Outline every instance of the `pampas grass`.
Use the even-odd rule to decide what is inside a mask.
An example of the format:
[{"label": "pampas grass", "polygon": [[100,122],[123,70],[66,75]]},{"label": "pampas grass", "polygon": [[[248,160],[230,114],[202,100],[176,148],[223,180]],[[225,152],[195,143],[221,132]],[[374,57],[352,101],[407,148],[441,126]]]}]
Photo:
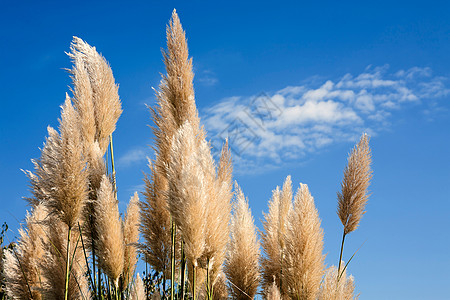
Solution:
[{"label": "pampas grass", "polygon": [[231,212],[232,184],[232,171],[231,154],[228,148],[228,144],[226,142],[222,150],[217,175],[216,177],[214,162],[209,150],[204,152],[201,163],[208,179],[209,185],[204,187],[208,192],[207,212],[206,219],[207,225],[205,235],[205,250],[202,256],[202,262],[207,271],[206,291],[210,300],[213,296],[215,283],[218,276],[222,271],[222,266],[224,262],[226,253],[226,249],[230,234],[229,227]]},{"label": "pampas grass", "polygon": [[[259,243],[248,203],[237,183],[233,215],[231,219],[232,177],[233,167],[228,142],[224,144],[218,164],[213,158],[205,129],[200,124],[194,96],[192,61],[189,57],[186,36],[175,9],[167,27],[167,49],[163,54],[166,71],[156,92],[157,104],[152,110],[155,156],[149,163],[150,174],[145,176],[144,199],[140,203],[137,193],[132,197],[123,220],[119,214],[112,142],[112,134],[122,110],[118,89],[108,62],[92,46],[74,36],[69,53],[73,66],[69,71],[72,79],[72,98],[68,94],[62,108],[58,131],[50,127],[40,158],[33,161],[34,173],[28,171],[32,195],[27,199],[31,206],[31,214],[26,217],[26,229],[21,230],[16,249],[6,251],[2,266],[5,272],[6,289],[11,298],[26,299],[145,299],[152,293],[152,298],[169,298],[165,280],[170,278],[170,298],[217,299],[237,299],[253,299],[261,282],[264,299],[354,299],[354,278],[346,274],[346,267],[331,267],[325,270],[323,250],[323,232],[319,215],[307,185],[301,184],[293,200],[292,181],[289,175],[282,186],[273,190],[268,212],[264,217],[261,238],[264,254],[260,257]],[[358,228],[368,197],[367,190],[372,176],[369,138],[364,134],[349,156],[338,198],[338,214],[344,228],[340,257],[341,259],[346,235]],[[139,249],[152,269],[143,280],[135,275]],[[112,170],[110,174],[104,156],[110,145]],[[184,291],[186,276],[192,293]],[[138,245],[140,232],[144,242]],[[155,292],[161,284],[160,293]]]},{"label": "pampas grass", "polygon": [[185,247],[186,256],[193,265],[197,267],[199,263],[198,259],[202,256],[205,246],[206,214],[206,208],[209,194],[207,189],[214,183],[206,181],[212,179],[199,162],[205,160],[209,150],[208,146],[204,140],[199,140],[199,135],[190,123],[186,122],[178,131],[173,140],[171,156],[171,164],[168,169],[169,187],[169,209],[174,220],[181,232]]},{"label": "pampas grass", "polygon": [[280,292],[274,280],[272,284],[272,285],[269,286],[266,292],[266,296],[265,299],[270,300],[282,300]]},{"label": "pampas grass", "polygon": [[231,223],[231,239],[228,247],[227,258],[225,266],[225,272],[230,283],[230,291],[233,299],[253,299],[257,291],[259,284],[259,269],[258,265],[259,257],[259,241],[257,240],[256,229],[252,215],[246,199],[242,191],[236,183],[235,187],[236,193],[236,201],[234,205],[234,211]]},{"label": "pampas grass", "polygon": [[[44,245],[45,255],[40,266],[43,280],[43,299],[60,300],[65,298],[70,299],[84,299],[90,297],[90,292],[85,274],[86,272],[86,264],[81,247],[80,237],[80,233],[76,228],[72,229],[71,240],[68,240],[67,228],[63,222],[55,216],[51,215],[45,219],[43,229],[48,240]],[[67,265],[69,265],[69,277],[67,274]],[[69,253],[68,257],[65,253]]]},{"label": "pampas grass", "polygon": [[363,134],[360,140],[351,152],[348,158],[348,163],[344,171],[344,177],[341,184],[341,192],[337,193],[338,201],[338,215],[344,227],[340,253],[338,269],[338,276],[340,276],[342,258],[345,238],[347,234],[357,229],[358,226],[363,214],[365,213],[364,209],[369,197],[368,189],[372,175],[372,171],[370,167],[371,163],[371,151],[369,147],[369,137],[367,134]]},{"label": "pampas grass", "polygon": [[115,198],[113,188],[111,182],[108,177],[104,176],[98,191],[97,200],[95,207],[96,226],[98,235],[98,241],[96,245],[96,251],[99,261],[99,265],[117,287],[119,278],[122,273],[124,264],[124,248],[122,227],[118,209],[118,204]]},{"label": "pampas grass", "polygon": [[136,245],[137,245],[139,238],[139,200],[138,195],[136,192],[130,200],[124,220],[123,224],[124,252],[124,264],[122,278],[122,290],[126,289],[132,280],[134,273],[137,261],[138,261]]},{"label": "pampas grass", "polygon": [[300,187],[297,192],[293,209],[290,212],[288,218],[289,224],[285,236],[286,252],[283,258],[283,266],[285,266],[282,273],[283,283],[283,288],[290,297],[295,299],[308,300],[316,299],[319,289],[324,267],[323,242],[323,231],[320,226],[321,222],[319,218],[318,212],[314,204],[314,200],[309,191],[308,186],[300,183]]},{"label": "pampas grass", "polygon": [[139,274],[139,272],[136,276],[136,278],[133,285],[131,289],[130,296],[129,300],[145,300],[147,299],[145,291],[144,284]]},{"label": "pampas grass", "polygon": [[353,276],[347,276],[344,270],[341,280],[337,280],[338,275],[338,271],[336,266],[331,266],[326,270],[322,285],[321,286],[318,298],[320,300],[349,300],[356,299],[354,295],[354,289],[355,289]]},{"label": "pampas grass", "polygon": [[33,210],[31,214],[27,212],[26,221],[27,228],[19,230],[20,237],[16,247],[13,249],[6,250],[5,255],[4,271],[6,286],[6,291],[9,297],[13,299],[31,299],[38,300],[42,299],[41,293],[42,289],[42,276],[39,264],[45,254],[43,244],[45,237],[42,227],[42,222],[47,216],[46,208],[42,205],[38,205]]},{"label": "pampas grass", "polygon": [[338,214],[341,221],[344,226],[344,235],[356,230],[364,212],[364,209],[369,196],[368,189],[372,176],[372,172],[370,168],[371,162],[371,152],[369,146],[369,138],[367,134],[364,134],[361,138],[359,142],[351,152],[348,159],[348,164],[344,171],[344,177],[341,184],[341,192],[338,193]]},{"label": "pampas grass", "polygon": [[282,277],[283,269],[283,259],[286,245],[284,239],[288,224],[288,215],[292,208],[292,186],[291,177],[287,176],[284,183],[281,192],[278,186],[272,193],[272,198],[269,203],[269,214],[264,214],[265,218],[263,222],[264,232],[262,232],[262,246],[266,256],[262,258],[261,262],[262,268],[262,277],[263,289],[267,289],[275,281],[281,292],[283,291]]},{"label": "pampas grass", "polygon": [[[110,67],[105,58],[96,51],[96,49],[77,37],[74,37],[71,46],[71,54],[68,55],[74,60],[74,68],[71,72],[73,77],[74,85],[75,106],[79,112],[85,126],[83,131],[84,135],[91,143],[95,140],[98,141],[100,148],[104,154],[110,142],[110,136],[115,130],[117,121],[122,112],[121,104],[118,93],[118,85],[115,84],[115,80]],[[95,123],[95,136],[92,138],[93,128],[93,123]]]}]

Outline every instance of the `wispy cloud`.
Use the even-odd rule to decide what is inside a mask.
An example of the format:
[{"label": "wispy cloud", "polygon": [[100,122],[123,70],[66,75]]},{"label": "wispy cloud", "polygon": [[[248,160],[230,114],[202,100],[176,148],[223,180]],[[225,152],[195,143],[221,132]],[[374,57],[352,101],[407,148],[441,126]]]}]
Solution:
[{"label": "wispy cloud", "polygon": [[[388,66],[374,68],[370,66],[358,75],[346,74],[336,81],[329,80],[316,84],[317,80],[310,80],[300,86],[289,86],[270,94],[263,93],[249,97],[230,97],[203,111],[202,119],[212,141],[213,148],[219,150],[225,137],[229,139],[230,146],[235,153],[235,157],[243,169],[267,168],[301,158],[308,154],[340,141],[354,141],[363,131],[373,135],[382,130],[388,128],[393,115],[396,111],[419,105],[425,101],[441,98],[450,94],[446,78],[432,75],[432,69],[416,67],[391,73]],[[429,113],[424,107],[423,113]]]},{"label": "wispy cloud", "polygon": [[218,82],[218,80],[215,74],[215,73],[210,70],[203,70],[198,74],[196,74],[196,81],[203,85],[208,86],[213,86],[217,84]]},{"label": "wispy cloud", "polygon": [[117,163],[118,167],[128,167],[136,163],[142,162],[146,160],[148,155],[148,154],[144,149],[146,148],[141,147],[137,147],[129,150],[117,160]]}]

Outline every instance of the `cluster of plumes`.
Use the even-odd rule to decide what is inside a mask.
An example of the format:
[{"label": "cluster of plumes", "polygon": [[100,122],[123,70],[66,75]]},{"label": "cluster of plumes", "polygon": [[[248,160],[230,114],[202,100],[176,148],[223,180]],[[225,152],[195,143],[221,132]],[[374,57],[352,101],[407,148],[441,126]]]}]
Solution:
[{"label": "cluster of plumes", "polygon": [[312,196],[309,192],[307,185],[301,184],[295,196],[294,205],[292,205],[292,185],[290,177],[287,177],[281,192],[278,187],[273,191],[273,195],[269,205],[269,213],[265,215],[264,226],[265,232],[262,233],[262,243],[265,256],[261,260],[263,283],[263,288],[267,294],[276,295],[278,291],[281,296],[300,299],[316,299],[319,289],[324,267],[323,242],[323,231],[320,226],[321,222]]},{"label": "cluster of plumes", "polygon": [[98,262],[98,266],[116,285],[121,277],[122,289],[127,288],[132,281],[137,260],[136,246],[139,236],[139,208],[137,194],[131,199],[124,222],[120,217],[114,184],[114,177],[108,177],[104,157],[117,121],[122,111],[118,91],[111,69],[106,60],[95,49],[79,38],[74,37],[69,55],[73,63],[73,68],[69,70],[73,81],[72,97],[67,96],[62,108],[58,131],[50,127],[40,158],[33,161],[35,172],[26,171],[31,183],[32,197],[27,200],[32,205],[31,214],[26,218],[27,230],[21,230],[17,249],[6,253],[5,262],[6,278],[8,295],[14,299],[64,299],[65,290],[66,266],[70,266],[70,273],[68,283],[68,299],[89,299],[91,293],[86,276],[89,254]]},{"label": "cluster of plumes", "polygon": [[228,248],[225,270],[228,280],[233,284],[230,284],[230,293],[234,299],[253,299],[256,293],[260,282],[259,265],[259,252],[260,245],[256,233],[256,229],[252,215],[246,199],[242,191],[236,183],[235,185],[236,199],[234,206],[234,211],[231,223],[231,239]]},{"label": "cluster of plumes", "polygon": [[326,270],[324,278],[319,292],[318,299],[321,300],[350,300],[355,299],[354,291],[355,289],[354,280],[353,276],[347,276],[345,271],[338,277],[338,271],[336,266],[331,266]]},{"label": "cluster of plumes", "polygon": [[[167,74],[163,76],[157,95],[158,102],[156,107],[151,109],[154,125],[153,130],[155,138],[155,158],[150,163],[151,174],[145,178],[146,187],[145,200],[141,204],[141,230],[145,243],[141,245],[146,260],[158,272],[162,272],[167,278],[170,273],[171,229],[171,220],[176,226],[176,248],[175,258],[178,271],[181,257],[180,252],[181,244],[184,244],[184,253],[190,265],[209,270],[211,286],[219,281],[226,252],[226,247],[229,237],[229,226],[232,192],[232,178],[231,156],[225,144],[219,165],[217,168],[211,153],[210,145],[206,142],[206,133],[200,125],[194,97],[192,63],[188,55],[188,49],[184,32],[175,10],[167,28],[167,52],[163,53]],[[204,278],[203,272],[199,271],[197,281],[199,287]]]},{"label": "cluster of plumes", "polygon": [[[199,299],[225,299],[230,295],[235,299],[253,299],[261,282],[264,299],[339,300],[354,299],[354,278],[333,266],[325,270],[323,250],[323,232],[319,215],[307,185],[301,183],[294,197],[291,178],[287,177],[282,187],[273,191],[268,213],[264,215],[261,243],[265,255],[260,257],[260,244],[248,202],[238,185],[232,191],[232,162],[228,142],[224,144],[218,164],[214,161],[204,128],[200,124],[194,96],[192,62],[188,55],[186,37],[175,10],[167,29],[167,52],[163,53],[167,74],[163,76],[157,95],[158,103],[152,110],[155,158],[149,162],[150,174],[145,177],[144,201],[139,201],[137,193],[131,198],[124,219],[119,213],[114,171],[109,177],[104,157],[122,109],[112,71],[106,60],[91,46],[75,36],[71,46],[73,97],[66,95],[59,122],[59,131],[50,127],[40,158],[34,161],[35,172],[26,172],[31,182],[31,212],[26,219],[26,229],[20,229],[20,238],[15,249],[6,251],[3,265],[7,294],[14,299],[63,299],[67,282],[69,299],[90,299],[95,287],[89,287],[88,278],[95,277],[95,266],[105,274],[116,290],[124,291],[127,299],[146,299],[144,284],[139,275],[135,276],[138,248],[143,254],[144,259],[165,280],[172,275],[172,280],[189,279],[192,292],[197,293]],[[372,175],[369,137],[365,134],[350,154],[338,198],[338,215],[344,227],[344,236],[357,228],[368,199],[367,189]],[[70,264],[70,275],[65,282],[66,266]],[[139,245],[139,232],[145,241]],[[235,194],[233,214],[231,200]],[[94,270],[89,270],[91,258]],[[171,262],[177,275],[173,276]]]}]

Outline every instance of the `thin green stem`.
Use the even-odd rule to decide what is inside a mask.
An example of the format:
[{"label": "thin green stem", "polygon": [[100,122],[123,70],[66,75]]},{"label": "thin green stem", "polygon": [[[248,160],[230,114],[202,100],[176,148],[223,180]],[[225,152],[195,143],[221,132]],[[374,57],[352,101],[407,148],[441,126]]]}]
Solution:
[{"label": "thin green stem", "polygon": [[69,276],[70,274],[69,266],[70,268],[70,261],[69,263],[70,257],[70,244],[71,232],[72,228],[70,227],[69,226],[68,232],[67,249],[66,261],[66,265],[65,284],[65,300],[69,299],[68,298]]},{"label": "thin green stem", "polygon": [[117,193],[116,176],[115,168],[114,157],[113,145],[112,132],[110,135],[110,146],[111,158],[112,176],[114,188],[114,191],[116,199],[117,201]]},{"label": "thin green stem", "polygon": [[184,241],[182,241],[181,244],[181,277],[180,275],[181,281],[181,300],[184,300],[185,294],[185,279],[186,263],[186,259],[184,251]]},{"label": "thin green stem", "polygon": [[103,299],[103,296],[101,282],[101,271],[99,266],[97,269],[97,274],[98,278],[97,282],[98,286],[98,292],[100,299]]},{"label": "thin green stem", "polygon": [[343,234],[341,246],[340,253],[339,261],[338,266],[338,272],[337,272],[338,274],[337,281],[339,281],[340,277],[339,275],[340,273],[341,264],[343,252],[345,238],[346,234],[344,230]]},{"label": "thin green stem", "polygon": [[172,239],[171,259],[171,290],[170,299],[173,300],[174,300],[174,289],[175,283],[174,285],[175,277],[175,253],[176,231],[175,224],[172,219],[172,233],[171,231]]},{"label": "thin green stem", "polygon": [[85,248],[84,242],[82,236],[82,230],[79,222],[78,221],[78,226],[80,233],[80,235],[82,246],[83,251],[86,263],[87,269],[89,276],[90,282],[93,290],[95,290],[96,286],[94,282],[93,281],[91,273],[89,266],[89,263]]},{"label": "thin green stem", "polygon": [[196,267],[197,266],[193,265],[193,279],[192,290],[193,300],[196,300]]}]

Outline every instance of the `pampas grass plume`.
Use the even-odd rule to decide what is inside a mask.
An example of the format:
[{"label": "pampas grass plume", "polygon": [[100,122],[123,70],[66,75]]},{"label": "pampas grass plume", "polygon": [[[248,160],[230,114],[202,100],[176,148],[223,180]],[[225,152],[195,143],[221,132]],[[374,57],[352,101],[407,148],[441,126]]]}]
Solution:
[{"label": "pampas grass plume", "polygon": [[230,289],[233,299],[244,299],[253,298],[256,294],[259,283],[259,268],[258,264],[259,258],[259,241],[257,240],[256,229],[252,215],[246,199],[242,191],[237,184],[235,184],[236,196],[236,201],[234,204],[234,211],[231,223],[231,240],[228,247],[227,257],[225,267],[225,272],[229,281],[232,282]]},{"label": "pampas grass plume", "polygon": [[341,192],[338,193],[338,214],[341,221],[344,226],[344,235],[356,230],[364,212],[364,209],[369,196],[368,189],[372,176],[372,172],[370,167],[371,163],[371,152],[369,146],[369,137],[367,134],[363,134],[359,142],[354,148],[350,154],[348,160],[348,164],[344,171],[344,177],[341,186]]},{"label": "pampas grass plume", "polygon": [[108,276],[117,286],[117,282],[123,270],[124,260],[124,248],[122,226],[119,214],[117,201],[114,195],[112,184],[107,176],[104,175],[98,193],[98,198],[95,207],[95,213],[96,225],[98,236],[98,240],[96,244],[98,258],[100,266]]},{"label": "pampas grass plume", "polygon": [[123,276],[123,291],[127,287],[129,283],[132,279],[136,266],[138,260],[136,246],[138,242],[139,238],[139,198],[136,192],[130,200],[125,217],[124,216],[123,235],[125,248],[124,251],[124,264],[122,278]]},{"label": "pampas grass plume", "polygon": [[289,215],[289,225],[285,236],[286,252],[283,261],[283,290],[286,290],[290,297],[303,300],[311,300],[316,299],[319,289],[324,267],[323,242],[323,229],[320,227],[321,223],[313,198],[310,193],[307,185],[301,184],[295,196],[295,201],[294,206]]}]

